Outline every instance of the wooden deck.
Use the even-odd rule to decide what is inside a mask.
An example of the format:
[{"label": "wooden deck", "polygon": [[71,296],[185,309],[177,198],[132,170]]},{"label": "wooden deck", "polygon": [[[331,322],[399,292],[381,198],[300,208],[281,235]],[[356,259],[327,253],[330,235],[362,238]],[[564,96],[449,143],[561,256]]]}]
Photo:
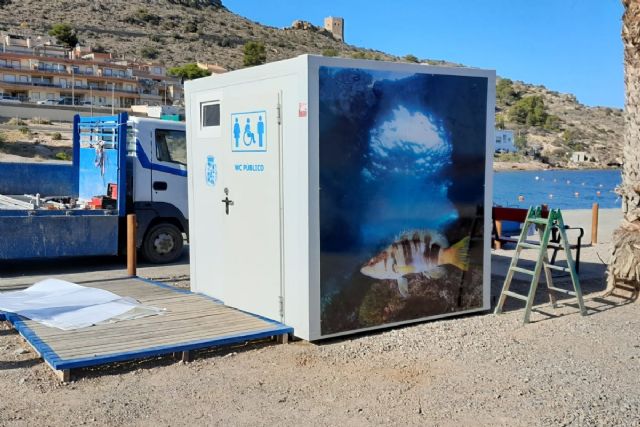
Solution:
[{"label": "wooden deck", "polygon": [[182,353],[183,360],[189,360],[191,350],[242,342],[269,337],[277,337],[286,342],[287,336],[293,333],[293,329],[278,322],[231,308],[209,297],[139,278],[123,278],[123,279],[87,283],[82,285],[105,289],[118,295],[132,297],[144,304],[167,309],[166,314],[96,326],[72,331],[65,331],[48,327],[13,314],[5,313],[6,319],[29,343],[62,380],[68,381],[71,369],[174,353]]}]

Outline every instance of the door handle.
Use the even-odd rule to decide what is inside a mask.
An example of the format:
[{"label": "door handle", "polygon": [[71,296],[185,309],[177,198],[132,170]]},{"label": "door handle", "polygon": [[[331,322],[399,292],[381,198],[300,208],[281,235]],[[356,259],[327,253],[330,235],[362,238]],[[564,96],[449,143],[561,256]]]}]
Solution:
[{"label": "door handle", "polygon": [[167,190],[168,186],[166,182],[162,181],[154,181],[153,184],[153,189],[156,191],[163,191]]}]

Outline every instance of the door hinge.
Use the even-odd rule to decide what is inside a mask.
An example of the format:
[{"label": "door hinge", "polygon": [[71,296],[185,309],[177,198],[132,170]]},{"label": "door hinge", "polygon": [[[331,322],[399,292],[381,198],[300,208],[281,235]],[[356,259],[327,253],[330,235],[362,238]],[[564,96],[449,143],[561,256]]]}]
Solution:
[{"label": "door hinge", "polygon": [[277,118],[278,124],[279,126],[282,122],[281,117],[281,105],[282,104],[278,103],[277,108]]}]

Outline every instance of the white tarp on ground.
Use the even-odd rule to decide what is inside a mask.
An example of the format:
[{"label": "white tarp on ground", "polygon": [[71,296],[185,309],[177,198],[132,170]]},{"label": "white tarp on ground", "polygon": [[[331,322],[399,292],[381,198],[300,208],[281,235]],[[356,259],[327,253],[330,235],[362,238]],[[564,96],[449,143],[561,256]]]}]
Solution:
[{"label": "white tarp on ground", "polygon": [[128,320],[163,313],[162,309],[142,305],[132,298],[119,296],[111,292],[105,290],[83,286],[57,279],[46,279],[35,284],[24,290],[0,293],[0,311],[15,313],[50,327],[54,327],[64,330],[72,330],[112,321]]}]

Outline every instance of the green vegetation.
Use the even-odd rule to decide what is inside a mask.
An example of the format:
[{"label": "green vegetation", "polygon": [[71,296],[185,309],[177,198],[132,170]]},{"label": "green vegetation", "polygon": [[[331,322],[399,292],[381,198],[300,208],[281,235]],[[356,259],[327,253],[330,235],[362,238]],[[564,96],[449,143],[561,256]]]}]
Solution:
[{"label": "green vegetation", "polygon": [[266,61],[266,49],[263,43],[254,41],[249,41],[244,45],[243,52],[244,53],[243,64],[245,66],[252,66],[264,64]]},{"label": "green vegetation", "polygon": [[196,22],[194,21],[189,21],[185,26],[185,32],[190,33],[197,33],[198,31],[198,27]]},{"label": "green vegetation", "polygon": [[354,59],[360,59],[377,60],[381,60],[381,58],[378,54],[371,52],[366,52],[358,51],[353,53],[351,56]]},{"label": "green vegetation", "polygon": [[50,36],[55,37],[58,42],[70,48],[74,48],[79,42],[75,30],[69,24],[65,23],[59,23],[54,25],[48,33]]},{"label": "green vegetation", "polygon": [[35,117],[31,119],[31,123],[34,124],[50,125],[52,124],[51,120],[47,119],[48,118]]},{"label": "green vegetation", "polygon": [[186,80],[191,80],[203,77],[210,76],[211,72],[205,69],[198,67],[196,63],[190,63],[181,66],[169,68],[168,74],[175,77],[180,77]]},{"label": "green vegetation", "polygon": [[574,133],[570,130],[566,129],[562,134],[562,139],[565,144],[568,144],[572,142],[574,137]]},{"label": "green vegetation", "polygon": [[217,8],[222,7],[222,0],[167,0],[171,3],[181,5],[198,9],[206,7],[212,7]]},{"label": "green vegetation", "polygon": [[13,117],[15,118],[12,118],[6,123],[10,125],[25,126],[27,123],[23,120],[17,117]]},{"label": "green vegetation", "polygon": [[322,51],[322,55],[328,57],[335,57],[339,55],[339,53],[336,49],[332,48],[327,48],[329,49],[325,49]]},{"label": "green vegetation", "polygon": [[505,130],[505,122],[504,115],[500,113],[497,113],[495,117],[495,125],[497,129]]},{"label": "green vegetation", "polygon": [[18,129],[19,132],[26,135],[30,135],[31,132],[28,126],[20,126]]},{"label": "green vegetation", "polygon": [[161,19],[159,16],[149,12],[146,8],[139,8],[134,14],[132,18],[140,23],[147,23],[153,25],[160,25]]},{"label": "green vegetation", "polygon": [[411,54],[407,54],[403,59],[407,62],[418,63],[420,62],[418,58],[415,56]]},{"label": "green vegetation", "polygon": [[575,151],[582,151],[586,150],[587,146],[582,142],[578,142],[579,133],[575,131],[567,129],[568,130],[564,130],[561,137],[563,142],[565,143],[570,150]]},{"label": "green vegetation", "polygon": [[542,96],[528,96],[517,101],[509,111],[509,119],[519,124],[525,124],[529,126],[544,126],[548,115],[545,110],[544,102]]},{"label": "green vegetation", "polygon": [[527,146],[527,141],[526,134],[517,134],[515,138],[514,144],[516,147],[518,151],[522,151],[526,150]]},{"label": "green vegetation", "polygon": [[152,59],[156,59],[159,55],[160,53],[158,49],[154,47],[149,46],[145,46],[141,48],[140,53],[143,58]]},{"label": "green vegetation", "polygon": [[545,122],[543,126],[544,129],[550,131],[556,131],[560,130],[560,125],[561,121],[559,117],[555,115],[549,114],[546,118]]},{"label": "green vegetation", "polygon": [[510,105],[514,102],[519,99],[519,95],[513,87],[513,82],[509,79],[502,78],[497,82],[496,89],[496,96],[499,101],[507,105]]},{"label": "green vegetation", "polygon": [[4,133],[5,132],[1,133],[0,134],[0,146],[2,146],[6,141],[6,137]]},{"label": "green vegetation", "polygon": [[56,159],[65,161],[69,161],[71,160],[71,156],[67,153],[62,151],[57,153],[56,152],[55,157]]},{"label": "green vegetation", "polygon": [[54,132],[52,135],[52,140],[61,140],[62,138],[62,136],[60,132]]},{"label": "green vegetation", "polygon": [[504,162],[521,162],[525,161],[525,160],[524,156],[518,153],[513,153],[510,152],[506,153],[498,153],[494,154],[494,159],[495,161]]}]

